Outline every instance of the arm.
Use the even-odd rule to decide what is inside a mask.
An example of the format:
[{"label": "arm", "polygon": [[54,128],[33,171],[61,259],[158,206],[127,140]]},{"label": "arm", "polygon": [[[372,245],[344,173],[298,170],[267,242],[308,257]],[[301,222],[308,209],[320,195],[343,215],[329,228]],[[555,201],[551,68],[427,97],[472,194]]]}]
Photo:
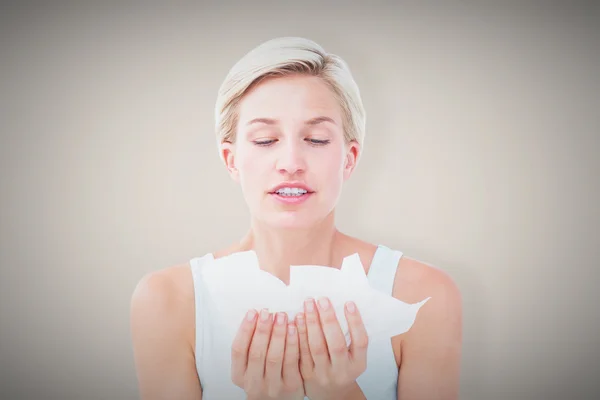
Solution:
[{"label": "arm", "polygon": [[423,281],[423,292],[432,297],[420,310],[413,326],[402,341],[401,360],[398,384],[398,399],[407,400],[457,400],[459,395],[460,362],[462,341],[462,310],[460,292],[451,279],[441,271],[434,271]]},{"label": "arm", "polygon": [[138,284],[131,298],[131,331],[135,364],[140,394],[140,398],[144,400],[175,399],[193,399],[198,400],[202,398],[201,389],[195,366],[195,359],[191,341],[193,337],[193,304],[186,300],[172,275],[175,271],[164,270],[147,275]]}]

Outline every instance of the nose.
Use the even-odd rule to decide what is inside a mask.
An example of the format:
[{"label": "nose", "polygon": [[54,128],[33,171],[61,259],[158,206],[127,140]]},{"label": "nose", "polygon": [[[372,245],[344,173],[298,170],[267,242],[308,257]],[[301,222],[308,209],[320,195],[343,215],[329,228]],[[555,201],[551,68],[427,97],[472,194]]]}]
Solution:
[{"label": "nose", "polygon": [[286,141],[286,143],[279,147],[278,151],[276,167],[279,172],[292,175],[304,172],[306,168],[306,163],[305,156],[300,145],[294,141]]}]

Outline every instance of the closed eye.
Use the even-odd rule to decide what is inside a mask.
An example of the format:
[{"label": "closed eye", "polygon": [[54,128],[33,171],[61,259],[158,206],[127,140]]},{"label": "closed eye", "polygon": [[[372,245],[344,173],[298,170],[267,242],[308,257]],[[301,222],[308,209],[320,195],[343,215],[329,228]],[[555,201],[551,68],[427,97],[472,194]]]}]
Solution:
[{"label": "closed eye", "polygon": [[[310,144],[318,146],[326,145],[330,143],[330,140],[326,139],[325,140],[313,139],[306,139]],[[272,139],[270,140],[259,140],[253,141],[254,144],[260,146],[265,147],[270,145],[276,142],[277,141]]]},{"label": "closed eye", "polygon": [[331,142],[329,141],[331,140],[327,140],[309,139],[305,139],[308,140],[311,144],[318,145],[325,145]]},{"label": "closed eye", "polygon": [[259,146],[264,146],[262,147],[268,146],[275,142],[277,140],[256,140],[258,141],[253,141],[253,143]]}]

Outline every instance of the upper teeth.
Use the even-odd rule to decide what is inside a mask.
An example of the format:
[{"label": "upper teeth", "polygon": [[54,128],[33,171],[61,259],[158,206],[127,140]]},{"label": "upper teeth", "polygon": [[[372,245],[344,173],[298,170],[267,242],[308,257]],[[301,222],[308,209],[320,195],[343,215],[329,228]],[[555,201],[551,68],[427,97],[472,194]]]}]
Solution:
[{"label": "upper teeth", "polygon": [[285,187],[287,188],[282,188],[277,190],[278,195],[279,194],[286,195],[292,195],[296,196],[305,194],[307,191],[303,189],[299,188],[289,188]]}]

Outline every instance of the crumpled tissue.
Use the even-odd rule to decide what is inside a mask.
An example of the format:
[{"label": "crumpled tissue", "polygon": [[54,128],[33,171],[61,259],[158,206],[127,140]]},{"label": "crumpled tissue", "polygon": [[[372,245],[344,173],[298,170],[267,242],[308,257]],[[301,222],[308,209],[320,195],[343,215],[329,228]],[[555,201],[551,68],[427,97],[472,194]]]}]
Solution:
[{"label": "crumpled tissue", "polygon": [[213,260],[202,267],[202,274],[205,285],[221,324],[228,331],[223,333],[233,338],[248,310],[253,309],[260,310],[265,308],[272,312],[286,312],[290,321],[299,312],[303,312],[303,301],[309,297],[318,298],[324,296],[329,298],[348,344],[351,342],[343,305],[348,301],[354,301],[359,311],[369,337],[378,336],[392,337],[407,332],[413,324],[419,310],[431,297],[410,305],[370,286],[369,281],[359,257],[356,253],[344,258],[341,269],[318,265],[290,265],[290,282],[289,286],[272,274],[261,269],[255,252],[251,250],[236,253]]}]

